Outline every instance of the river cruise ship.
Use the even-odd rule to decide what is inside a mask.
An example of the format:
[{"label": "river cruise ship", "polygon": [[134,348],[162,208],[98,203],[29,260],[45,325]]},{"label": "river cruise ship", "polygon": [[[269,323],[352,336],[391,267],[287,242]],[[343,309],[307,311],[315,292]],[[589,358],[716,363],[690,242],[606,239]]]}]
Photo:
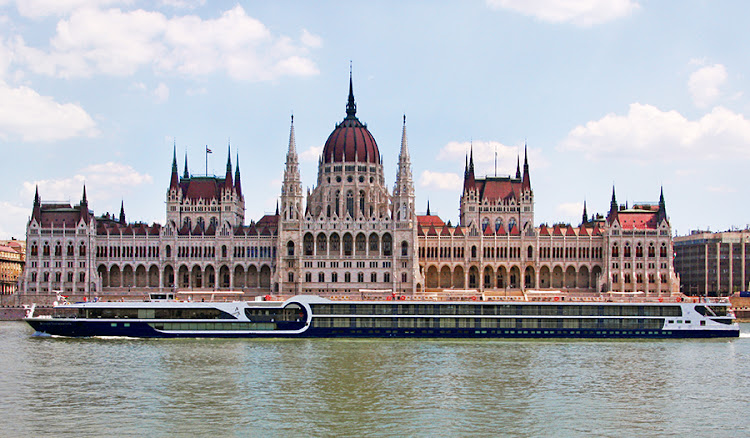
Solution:
[{"label": "river cruise ship", "polygon": [[490,300],[472,299],[452,301],[412,300],[402,297],[392,300],[367,300],[331,299],[307,295],[294,296],[284,300],[210,302],[174,300],[170,294],[155,300],[123,302],[91,302],[57,305],[50,316],[30,316],[24,319],[40,334],[74,337],[115,336],[150,338],[195,337],[336,337],[461,338],[697,338],[738,337],[740,331],[728,300],[665,299],[651,300],[553,297],[518,301],[507,299]]}]

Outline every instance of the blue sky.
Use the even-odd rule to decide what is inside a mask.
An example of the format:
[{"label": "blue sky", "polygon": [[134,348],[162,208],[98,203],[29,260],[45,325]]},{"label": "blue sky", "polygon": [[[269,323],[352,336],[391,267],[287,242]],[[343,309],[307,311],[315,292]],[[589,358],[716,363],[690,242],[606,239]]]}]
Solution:
[{"label": "blue sky", "polygon": [[517,156],[527,142],[537,223],[579,222],[584,199],[590,212],[607,213],[613,184],[620,203],[656,202],[662,185],[673,230],[682,235],[695,228],[721,230],[750,224],[747,190],[750,155],[750,109],[747,54],[750,7],[743,1],[541,0],[330,2],[237,2],[186,0],[0,0],[0,148],[5,157],[0,192],[0,238],[23,238],[37,185],[42,199],[78,202],[85,181],[90,205],[97,215],[118,211],[122,201],[129,220],[163,223],[173,146],[176,142],[180,173],[186,152],[192,173],[206,173],[204,147],[210,146],[209,173],[224,174],[228,142],[240,161],[248,221],[273,212],[279,194],[292,112],[304,187],[315,185],[318,155],[333,127],[344,118],[351,60],[359,116],[378,141],[390,189],[395,179],[403,113],[406,117],[419,212],[425,212],[428,199],[433,213],[456,224],[465,156],[472,142],[478,175],[494,175],[497,151],[497,174],[514,174]]}]

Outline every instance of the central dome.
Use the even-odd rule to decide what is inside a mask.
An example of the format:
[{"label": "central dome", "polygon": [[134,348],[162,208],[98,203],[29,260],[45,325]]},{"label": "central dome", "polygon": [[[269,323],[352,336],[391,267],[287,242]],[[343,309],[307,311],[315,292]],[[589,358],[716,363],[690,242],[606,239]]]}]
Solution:
[{"label": "central dome", "polygon": [[334,130],[328,138],[324,146],[322,159],[324,163],[345,162],[373,163],[377,165],[380,161],[379,150],[374,138],[365,125],[360,122],[356,116],[356,106],[353,95],[351,75],[348,101],[346,109],[347,116]]}]

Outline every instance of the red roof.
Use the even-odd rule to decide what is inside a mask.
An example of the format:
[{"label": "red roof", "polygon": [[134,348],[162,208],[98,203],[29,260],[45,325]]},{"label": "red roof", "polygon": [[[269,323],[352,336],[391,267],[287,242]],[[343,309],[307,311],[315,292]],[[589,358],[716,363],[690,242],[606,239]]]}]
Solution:
[{"label": "red roof", "polygon": [[418,215],[417,220],[419,225],[425,227],[433,226],[438,227],[443,227],[445,224],[439,216],[433,215]]},{"label": "red roof", "polygon": [[512,181],[507,177],[499,178],[489,177],[485,179],[476,180],[476,185],[480,195],[480,201],[488,200],[491,201],[515,199],[519,199],[521,191],[521,182]]},{"label": "red roof", "polygon": [[650,211],[629,211],[625,212],[618,212],[616,218],[623,229],[657,229],[658,225],[658,212]]},{"label": "red roof", "polygon": [[184,198],[193,200],[202,199],[206,200],[215,199],[221,199],[221,189],[225,184],[225,179],[214,177],[192,177],[187,179],[181,179],[180,184]]},{"label": "red roof", "polygon": [[379,164],[380,160],[379,150],[374,138],[365,125],[364,125],[355,117],[347,117],[342,123],[338,125],[330,135],[325,144],[322,155],[325,163],[340,162],[357,162]]}]

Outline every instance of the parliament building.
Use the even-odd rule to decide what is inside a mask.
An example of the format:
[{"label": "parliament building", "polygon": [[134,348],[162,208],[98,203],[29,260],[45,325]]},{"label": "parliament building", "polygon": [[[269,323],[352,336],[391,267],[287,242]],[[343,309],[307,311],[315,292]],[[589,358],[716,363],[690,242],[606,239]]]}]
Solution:
[{"label": "parliament building", "polygon": [[21,293],[40,303],[58,293],[80,299],[144,296],[150,293],[173,291],[201,296],[206,294],[279,295],[309,294],[355,298],[367,293],[409,295],[459,293],[498,295],[537,291],[577,293],[613,292],[668,296],[680,289],[673,265],[673,243],[663,195],[656,204],[620,206],[613,191],[608,216],[588,217],[585,206],[580,224],[534,224],[534,197],[528,160],[525,150],[522,168],[519,162],[514,176],[476,178],[472,153],[466,158],[458,224],[454,225],[432,214],[417,215],[405,117],[393,187],[389,189],[378,145],[366,125],[359,120],[350,77],[346,115],[329,136],[319,159],[316,185],[303,193],[292,120],[277,213],[247,222],[238,156],[233,166],[228,152],[225,177],[191,175],[186,158],[181,176],[174,152],[166,198],[166,215],[164,225],[127,221],[122,207],[119,215],[96,216],[89,207],[84,186],[79,204],[43,202],[37,189],[27,230],[27,264],[20,283]]}]

